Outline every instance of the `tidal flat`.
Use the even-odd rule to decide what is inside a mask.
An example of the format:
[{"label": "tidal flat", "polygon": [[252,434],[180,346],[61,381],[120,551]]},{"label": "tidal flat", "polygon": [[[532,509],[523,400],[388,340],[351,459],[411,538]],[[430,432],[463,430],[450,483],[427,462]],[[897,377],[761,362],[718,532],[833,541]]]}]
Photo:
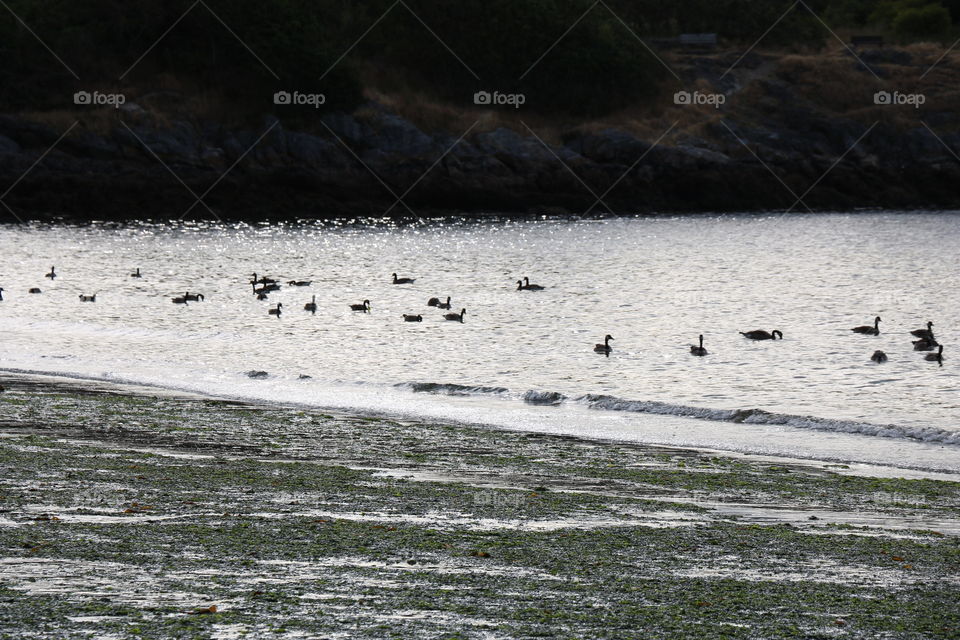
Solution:
[{"label": "tidal flat", "polygon": [[960,484],[931,475],[859,472],[843,465],[771,459],[376,417],[360,417],[285,406],[266,406],[90,383],[56,383],[11,375],[0,383],[0,588],[0,637],[7,638],[883,638],[960,638]]}]

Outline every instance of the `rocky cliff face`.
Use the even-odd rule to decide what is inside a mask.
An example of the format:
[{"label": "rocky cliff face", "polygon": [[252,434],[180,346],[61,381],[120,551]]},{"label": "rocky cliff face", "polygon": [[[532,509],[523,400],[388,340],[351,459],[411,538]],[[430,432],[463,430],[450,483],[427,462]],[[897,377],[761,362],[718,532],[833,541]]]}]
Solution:
[{"label": "rocky cliff face", "polygon": [[[351,215],[417,215],[439,212],[488,213],[619,213],[809,209],[960,207],[960,163],[952,150],[960,150],[955,112],[946,105],[928,107],[913,127],[872,114],[869,104],[849,115],[821,108],[804,95],[803,87],[774,73],[738,83],[718,77],[709,61],[701,66],[700,79],[714,75],[714,90],[729,97],[723,109],[701,109],[696,128],[680,125],[658,145],[615,126],[572,131],[550,146],[523,128],[476,131],[458,141],[459,133],[422,130],[379,104],[370,104],[357,114],[327,114],[314,134],[295,130],[271,115],[258,126],[229,128],[183,114],[164,118],[131,102],[115,112],[115,121],[95,132],[85,127],[83,119],[60,141],[62,130],[13,116],[0,116],[0,185],[9,192],[1,199],[0,220],[61,216],[80,219],[175,218],[189,210],[188,217],[257,218],[289,219]],[[671,124],[670,112],[660,116],[664,130]]]}]

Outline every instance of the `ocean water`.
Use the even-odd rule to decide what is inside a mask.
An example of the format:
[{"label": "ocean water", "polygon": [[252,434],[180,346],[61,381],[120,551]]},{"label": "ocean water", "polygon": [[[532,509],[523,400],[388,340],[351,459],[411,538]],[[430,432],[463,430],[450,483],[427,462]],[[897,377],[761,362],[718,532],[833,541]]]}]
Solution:
[{"label": "ocean water", "polygon": [[[430,220],[400,225],[379,221],[271,225],[167,224],[0,227],[0,369],[144,384],[233,397],[420,418],[471,421],[511,430],[555,431],[597,437],[960,471],[960,358],[952,348],[960,334],[960,213],[885,213],[655,217],[582,220],[472,221]],[[945,350],[942,368],[912,349],[910,332],[930,320]],[[254,298],[249,280],[254,272],[281,280],[311,280],[310,287],[285,286],[264,302]],[[425,304],[433,297],[451,297],[454,312],[466,307],[464,323],[444,321],[443,312]],[[781,329],[785,340],[752,342],[738,331]],[[856,335],[849,330],[880,315],[880,336]],[[188,290],[206,298],[183,307],[170,301]],[[709,355],[699,359],[688,352],[702,332]],[[607,333],[614,337],[609,357],[592,351]],[[525,276],[545,290],[517,291],[516,281]],[[346,305],[371,300],[371,314],[351,312]],[[412,285],[391,285],[393,273],[417,279]],[[869,357],[879,348],[890,360],[878,366]],[[423,314],[420,323],[404,323],[404,314]],[[316,295],[316,315],[302,308]],[[79,295],[95,293],[96,303],[80,302]],[[53,281],[44,277],[53,264],[59,276]],[[249,378],[249,371],[266,371],[267,378]],[[266,311],[283,303],[279,319]],[[139,266],[143,279],[128,276]]]}]

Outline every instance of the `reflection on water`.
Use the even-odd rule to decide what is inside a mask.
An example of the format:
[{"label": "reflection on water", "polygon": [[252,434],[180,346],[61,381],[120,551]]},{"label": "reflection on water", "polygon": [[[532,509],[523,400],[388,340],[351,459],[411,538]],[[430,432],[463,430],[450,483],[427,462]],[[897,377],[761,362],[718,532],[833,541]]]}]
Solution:
[{"label": "reflection on water", "polygon": [[[955,321],[960,317],[960,221],[956,214],[883,214],[702,217],[471,223],[434,222],[407,226],[344,225],[0,227],[0,346],[0,366],[124,376],[139,370],[176,379],[188,372],[222,380],[253,370],[314,378],[309,382],[442,383],[490,387],[516,394],[539,389],[569,396],[596,394],[716,409],[758,408],[775,412],[960,431]],[[912,350],[910,331],[929,320],[946,351],[943,369]],[[249,283],[252,272],[282,280],[312,280],[311,287],[284,287],[258,302]],[[430,297],[452,298],[452,312],[467,308],[463,323],[443,320],[444,311],[425,305]],[[785,340],[751,342],[738,331],[781,329]],[[876,314],[882,317],[880,337],[852,334],[850,327],[871,323]],[[175,306],[170,300],[187,292],[204,294],[204,301]],[[708,357],[691,357],[689,348],[702,332]],[[609,358],[592,350],[608,333],[614,337]],[[516,281],[526,275],[544,291],[516,291]],[[887,352],[890,361],[879,366],[869,360],[877,348]],[[350,311],[348,304],[371,300],[370,314]],[[393,273],[417,279],[412,285],[391,285]],[[401,314],[422,314],[423,322],[405,323]],[[280,319],[267,313],[278,302],[284,305]],[[95,293],[96,303],[81,303],[78,295]],[[43,277],[53,264],[60,277],[52,281]],[[316,295],[317,314],[302,309]],[[144,277],[129,277],[138,266]]]}]

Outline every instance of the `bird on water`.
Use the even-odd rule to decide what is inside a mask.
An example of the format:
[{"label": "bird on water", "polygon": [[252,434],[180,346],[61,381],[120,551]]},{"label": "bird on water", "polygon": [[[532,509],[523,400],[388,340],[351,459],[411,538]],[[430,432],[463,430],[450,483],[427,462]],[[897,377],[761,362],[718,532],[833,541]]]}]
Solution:
[{"label": "bird on water", "polygon": [[702,333],[699,337],[699,346],[693,345],[690,346],[690,351],[692,355],[697,356],[704,356],[709,355],[707,351],[703,346],[703,336]]},{"label": "bird on water", "polygon": [[744,336],[752,340],[776,340],[778,336],[782,341],[783,337],[782,331],[774,330],[771,333],[763,330],[752,330],[754,331],[743,332],[739,332]]},{"label": "bird on water", "polygon": [[611,335],[607,334],[604,339],[604,343],[600,344],[601,343],[595,344],[594,351],[598,353],[604,353],[608,355],[612,351],[612,347],[609,344],[610,341],[614,339]]},{"label": "bird on water", "polygon": [[881,322],[881,318],[877,315],[873,326],[867,325],[860,326],[852,328],[851,330],[856,333],[871,335],[879,335],[879,323]]}]

